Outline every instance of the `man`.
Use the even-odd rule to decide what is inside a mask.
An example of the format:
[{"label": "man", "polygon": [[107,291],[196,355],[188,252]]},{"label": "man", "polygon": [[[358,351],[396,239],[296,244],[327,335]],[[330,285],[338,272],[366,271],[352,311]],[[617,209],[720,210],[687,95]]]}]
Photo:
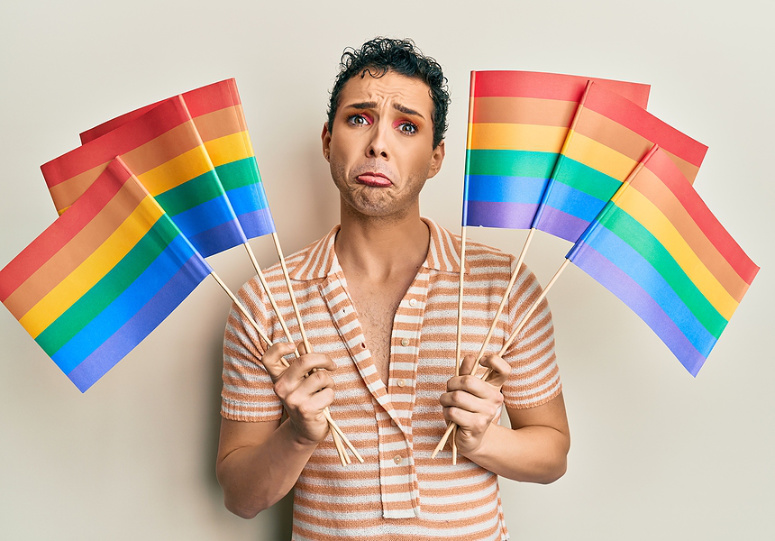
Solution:
[{"label": "man", "polygon": [[[217,470],[229,510],[248,518],[274,504],[294,487],[294,540],[360,539],[508,539],[498,493],[497,476],[546,484],[563,475],[570,439],[554,354],[553,330],[548,306],[541,306],[503,358],[489,353],[481,363],[494,371],[488,382],[472,376],[454,377],[457,292],[460,239],[419,215],[419,194],[426,180],[437,174],[443,162],[448,97],[441,69],[434,60],[421,55],[410,41],[377,39],[343,55],[342,68],[331,96],[329,116],[322,133],[323,153],[341,197],[341,223],[324,238],[287,259],[294,290],[314,352],[294,359],[265,295],[254,279],[241,290],[241,297],[275,344],[267,348],[236,310],[231,313],[225,333],[223,415]],[[514,258],[473,242],[467,253],[463,347],[468,352],[478,351],[508,282]],[[490,351],[498,351],[540,290],[533,276],[524,268],[493,337]],[[326,407],[366,461],[341,467],[323,411]],[[449,420],[459,424],[456,441],[461,458],[452,466],[448,449],[434,459],[430,457]],[[265,274],[291,327],[294,320],[279,268]],[[504,403],[512,428],[497,423]],[[463,362],[463,374],[473,367],[472,355]],[[280,361],[285,355],[291,363],[288,369]]]}]

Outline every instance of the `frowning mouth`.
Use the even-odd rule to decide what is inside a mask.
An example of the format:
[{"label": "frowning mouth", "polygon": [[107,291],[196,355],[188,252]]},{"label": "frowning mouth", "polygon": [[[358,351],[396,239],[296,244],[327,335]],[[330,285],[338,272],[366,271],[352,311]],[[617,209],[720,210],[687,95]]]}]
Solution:
[{"label": "frowning mouth", "polygon": [[386,176],[380,173],[374,172],[368,172],[361,174],[356,177],[357,182],[364,185],[372,187],[388,187],[392,185],[391,180]]}]

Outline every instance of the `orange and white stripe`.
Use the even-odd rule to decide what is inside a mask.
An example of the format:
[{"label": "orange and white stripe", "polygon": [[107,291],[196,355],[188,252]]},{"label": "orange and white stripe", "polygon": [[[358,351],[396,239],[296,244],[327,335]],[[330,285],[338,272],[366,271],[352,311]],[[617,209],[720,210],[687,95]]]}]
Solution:
[{"label": "orange and white stripe", "polygon": [[[407,531],[411,536],[491,540],[507,539],[496,475],[461,457],[455,466],[447,449],[434,460],[430,456],[446,427],[439,399],[454,372],[460,239],[426,219],[432,237],[427,258],[398,307],[393,326],[388,386],[381,380],[373,362],[333,248],[336,230],[286,260],[308,337],[316,352],[328,354],[336,363],[336,397],[329,410],[366,461],[362,464],[354,463],[342,468],[332,440],[322,442],[299,477],[294,496],[294,539],[322,541],[347,538],[366,540],[407,538]],[[273,421],[281,417],[282,405],[273,392],[271,381],[260,362],[264,345],[238,311],[233,310],[225,331],[222,412],[224,418],[248,422]],[[542,404],[557,396],[561,388],[555,357],[552,320],[547,304],[542,304],[504,357],[512,364],[512,376],[502,389],[508,408],[527,408]],[[508,284],[515,258],[474,242],[468,245],[466,257],[466,288],[463,351],[477,353]],[[523,268],[488,348],[498,352],[521,317],[541,291],[532,273]],[[271,340],[283,340],[283,332],[255,278],[244,286],[239,295]],[[299,334],[280,268],[275,265],[265,275],[289,328]]]}]

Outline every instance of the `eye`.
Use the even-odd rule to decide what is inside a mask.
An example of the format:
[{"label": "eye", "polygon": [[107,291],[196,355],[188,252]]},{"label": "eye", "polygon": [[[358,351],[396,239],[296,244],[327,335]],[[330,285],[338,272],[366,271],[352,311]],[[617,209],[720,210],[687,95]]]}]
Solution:
[{"label": "eye", "polygon": [[418,132],[418,127],[414,123],[407,121],[401,121],[396,124],[396,128],[402,133],[408,135],[412,135]]},{"label": "eye", "polygon": [[347,118],[347,123],[356,126],[360,126],[369,125],[372,123],[371,118],[363,114],[353,114]]}]

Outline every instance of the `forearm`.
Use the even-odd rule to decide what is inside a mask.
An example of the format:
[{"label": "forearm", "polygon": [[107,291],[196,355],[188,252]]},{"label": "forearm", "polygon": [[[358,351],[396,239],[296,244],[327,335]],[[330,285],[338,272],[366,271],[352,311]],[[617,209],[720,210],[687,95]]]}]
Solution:
[{"label": "forearm", "polygon": [[216,472],[219,482],[223,488],[225,505],[230,511],[244,518],[251,518],[273,505],[285,496],[295,484],[302,470],[317,446],[317,443],[299,437],[287,419],[263,441],[262,445],[249,445],[238,447],[218,460]]},{"label": "forearm", "polygon": [[541,483],[550,483],[560,478],[566,471],[569,442],[568,435],[552,427],[546,426],[531,426],[515,429],[492,423],[485,433],[479,447],[465,454],[467,458],[486,469],[506,478],[519,481]]}]

